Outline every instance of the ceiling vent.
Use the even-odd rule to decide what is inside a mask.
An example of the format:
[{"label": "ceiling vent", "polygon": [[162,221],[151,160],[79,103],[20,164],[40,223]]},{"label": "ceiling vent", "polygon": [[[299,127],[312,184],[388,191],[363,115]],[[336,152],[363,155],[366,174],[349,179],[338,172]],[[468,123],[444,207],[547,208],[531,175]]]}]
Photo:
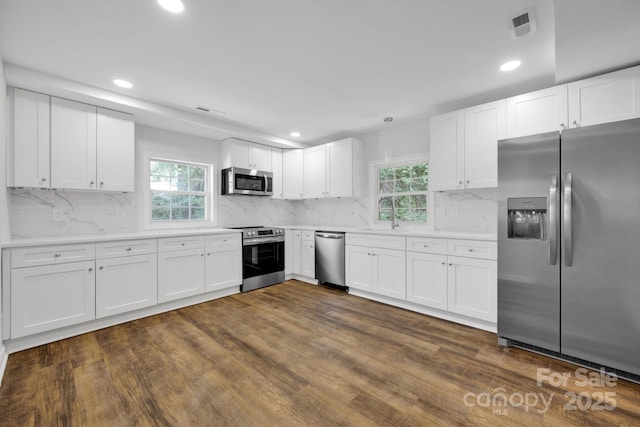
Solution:
[{"label": "ceiling vent", "polygon": [[535,8],[529,8],[518,13],[509,19],[509,29],[511,40],[517,40],[529,34],[536,32],[537,27],[536,22]]}]

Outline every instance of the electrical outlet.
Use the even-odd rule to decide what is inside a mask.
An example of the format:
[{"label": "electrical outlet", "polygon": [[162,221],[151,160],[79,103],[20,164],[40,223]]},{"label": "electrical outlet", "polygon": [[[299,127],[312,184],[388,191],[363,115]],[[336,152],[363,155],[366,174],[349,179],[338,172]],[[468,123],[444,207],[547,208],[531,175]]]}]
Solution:
[{"label": "electrical outlet", "polygon": [[62,221],[63,219],[63,210],[61,209],[53,209],[52,214],[52,220],[55,221]]},{"label": "electrical outlet", "polygon": [[115,216],[116,220],[123,220],[125,217],[125,213],[123,209],[116,209],[115,212]]},{"label": "electrical outlet", "polygon": [[437,217],[441,217],[445,216],[445,208],[439,207],[440,208],[435,208],[435,216]]},{"label": "electrical outlet", "polygon": [[458,217],[458,208],[456,207],[452,207],[450,208],[446,208],[446,216]]}]

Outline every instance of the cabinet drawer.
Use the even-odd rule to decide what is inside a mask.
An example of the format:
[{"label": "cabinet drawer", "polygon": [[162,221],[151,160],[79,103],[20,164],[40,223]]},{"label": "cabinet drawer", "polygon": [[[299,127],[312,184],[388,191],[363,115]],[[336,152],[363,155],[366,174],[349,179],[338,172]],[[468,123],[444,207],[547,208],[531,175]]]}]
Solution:
[{"label": "cabinet drawer", "polygon": [[164,252],[187,249],[200,249],[204,248],[204,236],[193,236],[191,237],[182,237],[164,238],[158,239],[158,252]]},{"label": "cabinet drawer", "polygon": [[92,260],[95,258],[95,246],[92,244],[80,244],[78,245],[40,246],[39,247],[17,248],[11,250],[11,264],[12,268],[17,268],[44,265],[48,265],[72,262]]},{"label": "cabinet drawer", "polygon": [[486,259],[497,260],[497,243],[498,242],[465,240],[448,240],[448,255],[462,256],[462,257]]},{"label": "cabinet drawer", "polygon": [[315,238],[315,231],[302,230],[302,239],[305,240],[314,240]]},{"label": "cabinet drawer", "polygon": [[207,253],[212,253],[229,251],[234,250],[239,250],[242,244],[241,241],[241,236],[238,232],[233,234],[229,234],[206,236],[205,241],[205,247]]},{"label": "cabinet drawer", "polygon": [[447,240],[445,239],[434,238],[412,237],[407,237],[407,251],[421,252],[428,253],[436,254],[440,254],[447,255]]},{"label": "cabinet drawer", "polygon": [[157,241],[154,239],[149,239],[145,240],[133,240],[102,243],[96,244],[96,258],[101,259],[133,255],[140,255],[156,253],[157,251]]},{"label": "cabinet drawer", "polygon": [[366,234],[346,233],[346,244],[351,245],[371,247],[387,249],[392,249],[405,250],[406,243],[404,237],[386,235]]}]

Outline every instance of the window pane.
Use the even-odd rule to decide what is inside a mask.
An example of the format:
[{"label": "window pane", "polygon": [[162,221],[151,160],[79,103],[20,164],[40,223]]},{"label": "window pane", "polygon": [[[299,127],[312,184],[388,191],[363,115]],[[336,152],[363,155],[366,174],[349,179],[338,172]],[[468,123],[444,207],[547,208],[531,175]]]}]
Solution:
[{"label": "window pane", "polygon": [[190,196],[188,195],[180,195],[172,194],[171,197],[171,204],[172,208],[181,207],[189,207],[189,200]]},{"label": "window pane", "polygon": [[205,197],[203,196],[197,196],[193,195],[191,196],[190,197],[190,206],[193,207],[204,208],[206,204]]},{"label": "window pane", "polygon": [[170,218],[170,210],[169,208],[165,208],[153,207],[152,210],[152,220],[157,221],[169,220]]},{"label": "window pane", "polygon": [[407,217],[408,215],[409,209],[396,209],[396,220],[399,221],[407,221]]},{"label": "window pane", "polygon": [[153,176],[149,179],[151,179],[150,185],[150,189],[155,190],[169,190],[171,189],[170,184],[170,179],[169,177],[159,176]]},{"label": "window pane", "polygon": [[173,164],[172,167],[172,171],[171,176],[174,178],[184,178],[188,179],[189,175],[189,166],[185,165],[177,164]]},{"label": "window pane", "polygon": [[200,220],[205,219],[205,210],[204,208],[200,208],[192,207],[191,210],[191,219],[194,220]]},{"label": "window pane", "polygon": [[172,208],[171,213],[171,220],[185,220],[189,219],[189,209],[188,207],[184,208],[180,207],[178,208]]},{"label": "window pane", "polygon": [[407,178],[402,178],[404,179],[397,180],[396,183],[395,188],[395,192],[405,192],[410,191],[410,187],[411,179]]},{"label": "window pane", "polygon": [[391,221],[392,216],[392,212],[389,208],[389,210],[384,209],[386,210],[381,210],[379,214],[379,220],[382,221]]},{"label": "window pane", "polygon": [[392,180],[396,177],[395,176],[394,168],[386,168],[382,169],[379,169],[378,177],[379,181],[388,180]]},{"label": "window pane", "polygon": [[422,177],[427,175],[428,173],[428,169],[427,164],[420,164],[412,166],[411,171],[412,171],[411,176],[414,177]]},{"label": "window pane", "polygon": [[411,196],[397,196],[399,197],[395,197],[395,205],[396,209],[407,208],[409,208],[411,204]]},{"label": "window pane", "polygon": [[170,174],[171,164],[166,162],[152,161],[150,161],[150,175],[170,176]]},{"label": "window pane", "polygon": [[387,197],[384,197],[386,198],[379,199],[379,205],[381,209],[391,209],[392,205],[392,203],[391,198]]},{"label": "window pane", "polygon": [[422,177],[418,178],[415,178],[411,180],[410,189],[411,187],[410,191],[427,191],[428,189],[428,178],[426,177]]},{"label": "window pane", "polygon": [[405,167],[400,167],[396,168],[396,179],[409,178],[411,177],[411,166],[403,166]]},{"label": "window pane", "polygon": [[190,179],[190,186],[189,190],[193,192],[204,192],[205,190],[205,181],[200,179]]},{"label": "window pane", "polygon": [[191,166],[189,174],[190,179],[195,179],[204,180],[206,175],[204,167],[195,166]]},{"label": "window pane", "polygon": [[380,186],[379,190],[381,194],[390,193],[394,192],[394,181],[383,181],[385,182],[380,182]]},{"label": "window pane", "polygon": [[164,193],[152,193],[151,202],[152,206],[155,207],[169,207],[170,205],[170,196]]},{"label": "window pane", "polygon": [[426,208],[427,203],[427,199],[426,195],[414,195],[409,197],[411,197],[411,207],[414,208]]}]

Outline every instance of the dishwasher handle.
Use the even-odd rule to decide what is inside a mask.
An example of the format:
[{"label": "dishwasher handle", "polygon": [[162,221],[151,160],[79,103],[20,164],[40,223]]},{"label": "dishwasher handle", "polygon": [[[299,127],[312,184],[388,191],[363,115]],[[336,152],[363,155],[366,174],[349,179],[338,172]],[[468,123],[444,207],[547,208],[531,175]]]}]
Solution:
[{"label": "dishwasher handle", "polygon": [[321,232],[317,232],[316,231],[315,236],[323,238],[336,239],[344,239],[344,233],[329,233]]}]

